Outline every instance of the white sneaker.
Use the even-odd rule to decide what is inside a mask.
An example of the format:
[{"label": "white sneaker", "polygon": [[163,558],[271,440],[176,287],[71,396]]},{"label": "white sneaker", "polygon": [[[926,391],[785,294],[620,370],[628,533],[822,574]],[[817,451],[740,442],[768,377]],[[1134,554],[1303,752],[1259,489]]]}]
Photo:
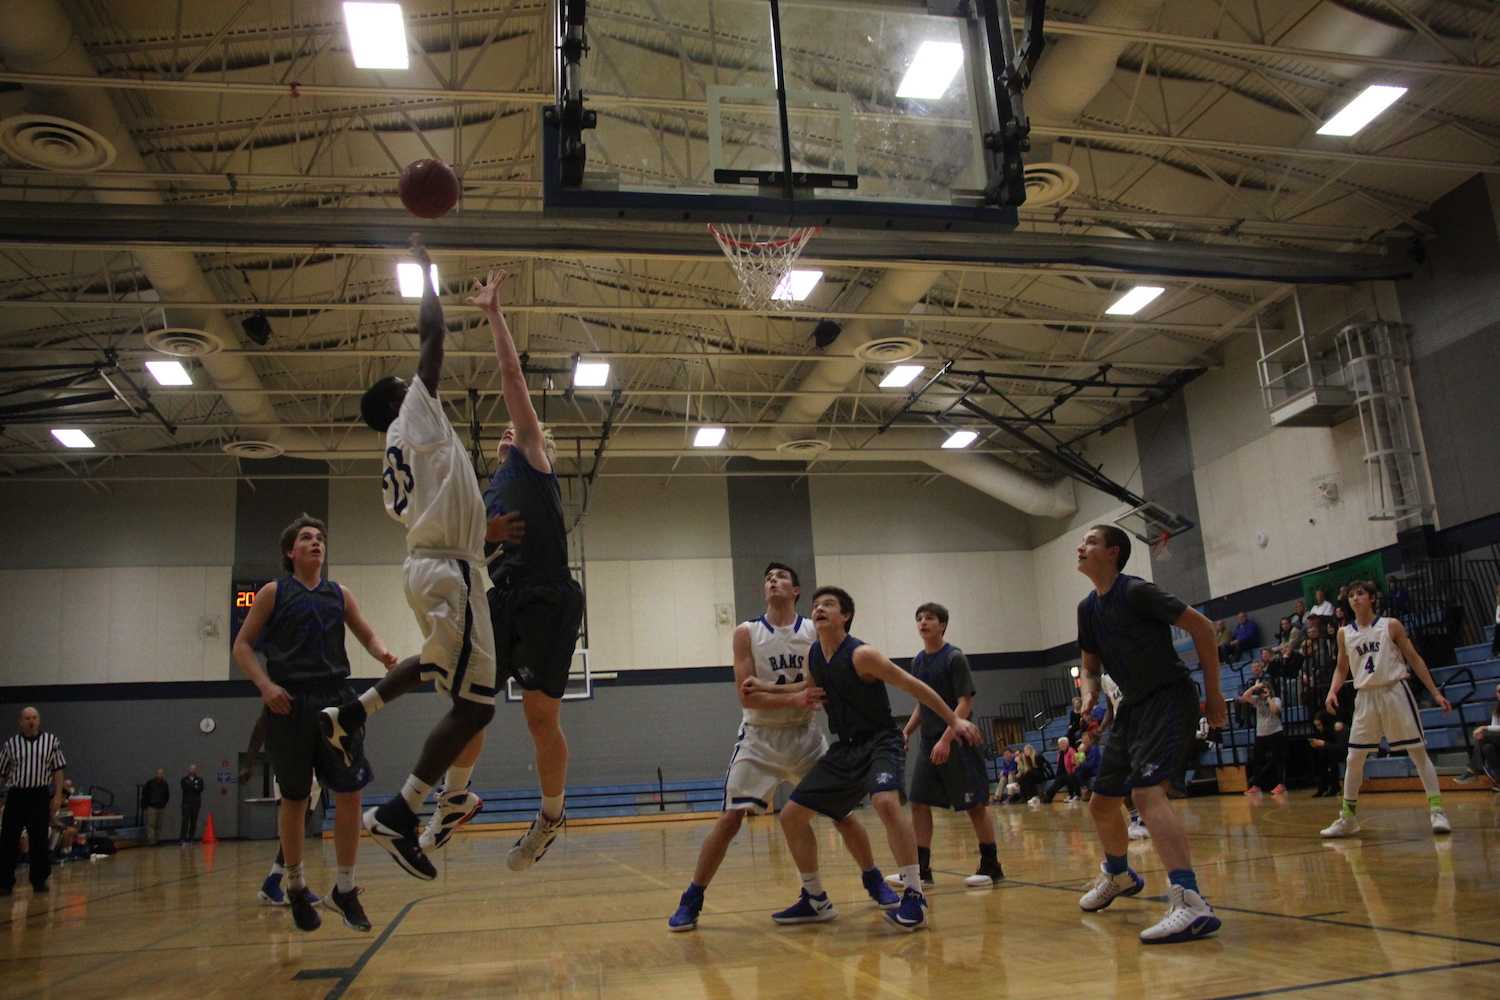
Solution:
[{"label": "white sneaker", "polygon": [[1144,881],[1130,869],[1120,874],[1111,876],[1101,863],[1100,872],[1089,889],[1079,900],[1079,907],[1086,912],[1094,912],[1105,909],[1119,896],[1136,896],[1144,887]]},{"label": "white sneaker", "polygon": [[1040,796],[1032,796],[1026,803],[1030,806],[1037,806],[1041,804]]},{"label": "white sneaker", "polygon": [[1169,904],[1167,913],[1162,920],[1140,932],[1140,940],[1145,944],[1173,943],[1197,939],[1213,934],[1222,925],[1212,909],[1197,892],[1172,884],[1169,888]]},{"label": "white sneaker", "polygon": [[1150,832],[1144,823],[1138,820],[1130,823],[1128,829],[1128,835],[1130,840],[1142,840],[1150,838]]},{"label": "white sneaker", "polygon": [[449,793],[441,790],[437,797],[437,805],[419,839],[419,846],[425,851],[441,849],[458,829],[479,813],[484,801],[466,787],[462,792]]},{"label": "white sneaker", "polygon": [[[906,881],[900,871],[884,877],[887,884],[900,889],[908,888]],[[924,891],[935,886],[930,870],[922,875],[920,886],[912,887]]]},{"label": "white sneaker", "polygon": [[1447,834],[1451,833],[1451,825],[1444,811],[1440,808],[1431,810],[1430,815],[1431,828],[1434,834]]},{"label": "white sneaker", "polygon": [[543,857],[563,825],[565,813],[554,820],[548,820],[539,812],[526,833],[516,841],[508,853],[507,864],[511,871],[523,871]]},{"label": "white sneaker", "polygon": [[1356,817],[1341,815],[1329,826],[1320,831],[1323,838],[1341,838],[1355,835],[1359,832],[1360,826]]}]

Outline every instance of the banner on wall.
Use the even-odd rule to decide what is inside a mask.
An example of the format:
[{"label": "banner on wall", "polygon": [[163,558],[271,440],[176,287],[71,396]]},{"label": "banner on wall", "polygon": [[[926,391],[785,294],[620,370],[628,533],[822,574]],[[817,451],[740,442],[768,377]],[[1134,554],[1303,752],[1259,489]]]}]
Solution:
[{"label": "banner on wall", "polygon": [[1383,556],[1377,552],[1338,564],[1327,569],[1304,575],[1301,579],[1302,595],[1310,608],[1315,602],[1315,591],[1323,589],[1329,600],[1335,600],[1339,588],[1355,580],[1373,580],[1383,590],[1385,586],[1385,572]]}]

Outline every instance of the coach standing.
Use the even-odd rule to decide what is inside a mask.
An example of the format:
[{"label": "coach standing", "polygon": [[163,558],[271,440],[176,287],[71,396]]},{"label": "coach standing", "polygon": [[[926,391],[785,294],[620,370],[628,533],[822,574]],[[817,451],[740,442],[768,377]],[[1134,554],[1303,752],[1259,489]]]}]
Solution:
[{"label": "coach standing", "polygon": [[19,842],[22,830],[27,830],[30,847],[30,879],[35,893],[47,892],[50,872],[49,825],[51,817],[63,804],[62,792],[66,762],[59,738],[41,731],[39,711],[28,706],[20,713],[18,734],[0,746],[0,781],[9,786],[3,818],[0,822],[0,896],[9,896],[13,891]]},{"label": "coach standing", "polygon": [[185,846],[197,839],[197,823],[205,786],[203,779],[199,776],[197,764],[191,764],[186,775],[181,779],[180,784],[182,794],[181,811],[180,845]]}]

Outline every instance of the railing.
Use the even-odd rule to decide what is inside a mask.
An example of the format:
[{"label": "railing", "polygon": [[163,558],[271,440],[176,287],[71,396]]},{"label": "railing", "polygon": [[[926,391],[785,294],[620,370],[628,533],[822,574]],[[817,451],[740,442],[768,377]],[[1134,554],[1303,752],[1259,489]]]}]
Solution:
[{"label": "railing", "polygon": [[1463,708],[1478,692],[1478,682],[1470,668],[1462,667],[1444,680],[1439,689],[1446,696],[1449,685],[1454,683],[1462,677],[1467,677],[1469,691],[1457,701],[1450,698],[1450,703],[1457,711],[1459,727],[1463,738],[1465,751],[1471,755],[1473,751],[1472,730],[1464,719]]}]

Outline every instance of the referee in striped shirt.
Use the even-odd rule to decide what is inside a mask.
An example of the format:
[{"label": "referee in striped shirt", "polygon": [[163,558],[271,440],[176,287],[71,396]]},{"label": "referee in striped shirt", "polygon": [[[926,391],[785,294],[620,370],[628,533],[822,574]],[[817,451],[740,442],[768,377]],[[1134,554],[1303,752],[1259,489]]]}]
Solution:
[{"label": "referee in striped shirt", "polygon": [[52,734],[41,732],[40,713],[33,707],[26,707],[20,714],[18,734],[0,746],[0,784],[9,785],[3,817],[0,821],[0,896],[9,896],[13,891],[19,843],[22,830],[29,831],[30,880],[35,893],[46,892],[50,868],[48,829],[51,816],[61,807],[65,761],[60,740]]}]

